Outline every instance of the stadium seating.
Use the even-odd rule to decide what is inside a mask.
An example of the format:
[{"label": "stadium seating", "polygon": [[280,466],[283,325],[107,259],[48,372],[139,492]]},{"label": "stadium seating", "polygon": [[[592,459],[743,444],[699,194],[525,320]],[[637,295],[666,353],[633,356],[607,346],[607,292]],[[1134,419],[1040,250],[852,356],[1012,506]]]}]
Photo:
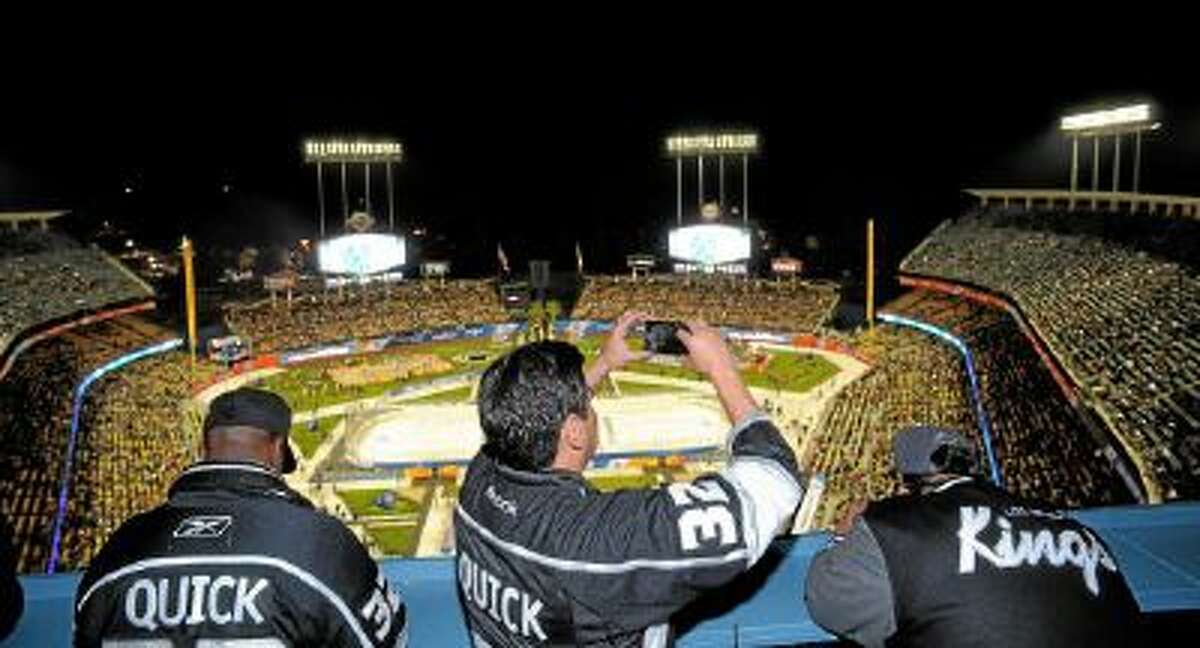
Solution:
[{"label": "stadium seating", "polygon": [[1108,461],[1101,454],[1103,445],[1094,439],[1076,411],[1057,386],[1030,343],[1007,312],[974,303],[964,298],[928,291],[916,291],[891,304],[887,310],[933,324],[954,333],[971,348],[985,411],[990,421],[994,447],[1007,487],[1023,496],[1048,502],[1061,508],[1132,503],[1132,497]]},{"label": "stadium seating", "polygon": [[875,355],[871,370],[836,396],[817,424],[813,439],[800,462],[814,472],[824,473],[827,487],[814,519],[814,528],[832,528],[856,499],[890,496],[898,484],[892,465],[891,442],[894,433],[909,425],[924,424],[947,426],[977,435],[975,416],[971,409],[961,357],[948,346],[923,334],[881,326],[876,329],[864,350]]},{"label": "stadium seating", "polygon": [[229,305],[224,316],[230,329],[251,342],[256,353],[267,353],[350,339],[365,339],[396,333],[466,324],[499,323],[509,319],[491,282],[461,280],[448,282],[420,281],[303,295],[289,303],[283,300]]},{"label": "stadium seating", "polygon": [[1196,253],[1200,222],[1138,214],[1044,211],[982,207],[940,227],[902,262],[902,271],[981,286],[1010,297],[1106,421],[1149,466],[1148,475],[1166,500],[1200,496],[1200,276]]},{"label": "stadium seating", "polygon": [[4,351],[15,336],[33,326],[111,305],[138,299],[147,300],[153,296],[148,287],[120,268],[115,261],[96,249],[82,248],[64,236],[51,232],[29,230],[20,232],[6,231],[0,234],[0,352]]},{"label": "stadium seating", "polygon": [[[26,573],[45,569],[70,425],[73,392],[84,376],[105,363],[158,340],[166,335],[151,326],[107,319],[38,342],[18,358],[0,386],[0,509],[14,525],[18,570]],[[83,566],[110,530],[130,515],[161,501],[166,482],[183,464],[174,457],[195,447],[180,444],[177,418],[179,394],[190,395],[184,364],[177,358],[171,363],[149,359],[95,385],[81,423],[63,544],[63,563],[67,568]]]},{"label": "stadium seating", "polygon": [[814,332],[827,320],[838,299],[838,293],[832,288],[806,282],[778,282],[756,279],[713,277],[683,279],[666,276],[654,276],[635,280],[627,277],[597,277],[589,278],[572,314],[573,319],[612,320],[627,310],[651,310],[656,317],[679,320],[702,319],[711,323],[752,329],[788,332]]}]

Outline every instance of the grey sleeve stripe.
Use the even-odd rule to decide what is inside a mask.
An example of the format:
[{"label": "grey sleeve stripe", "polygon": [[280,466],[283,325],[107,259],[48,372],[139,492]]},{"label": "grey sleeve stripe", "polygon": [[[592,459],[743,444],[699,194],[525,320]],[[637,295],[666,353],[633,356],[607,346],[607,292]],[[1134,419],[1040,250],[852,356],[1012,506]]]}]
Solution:
[{"label": "grey sleeve stripe", "polygon": [[814,558],[808,575],[805,594],[810,616],[820,625],[834,634],[851,639],[865,646],[883,646],[885,640],[896,632],[897,626],[893,592],[885,558],[869,526],[859,518],[844,539],[821,552]]},{"label": "grey sleeve stripe", "polygon": [[785,526],[786,521],[795,511],[803,495],[803,490],[791,475],[774,461],[752,456],[741,456],[734,459],[718,473],[735,488],[741,505],[743,533],[748,551],[748,566],[755,564],[766,551],[770,543]]},{"label": "grey sleeve stripe", "polygon": [[148,559],[132,563],[105,575],[96,581],[81,597],[77,605],[77,610],[81,611],[90,597],[96,590],[125,576],[149,569],[169,567],[207,565],[256,565],[274,568],[293,576],[316,591],[332,604],[352,630],[362,646],[369,648],[373,646],[354,615],[342,598],[311,573],[287,561],[272,556],[254,555],[195,555],[193,556],[167,557]]},{"label": "grey sleeve stripe", "polygon": [[459,504],[455,510],[460,519],[491,544],[500,549],[524,559],[554,569],[604,575],[625,573],[640,569],[671,571],[722,565],[745,560],[747,553],[745,549],[737,549],[720,556],[674,559],[660,559],[640,558],[617,562],[599,562],[583,561],[553,557],[539,553],[515,543],[504,540],[496,536],[488,529],[477,522]]},{"label": "grey sleeve stripe", "polygon": [[772,420],[764,412],[756,409],[744,417],[741,421],[737,422],[727,435],[725,449],[727,453],[732,454],[733,450],[733,444],[740,433],[752,425],[759,422]]}]

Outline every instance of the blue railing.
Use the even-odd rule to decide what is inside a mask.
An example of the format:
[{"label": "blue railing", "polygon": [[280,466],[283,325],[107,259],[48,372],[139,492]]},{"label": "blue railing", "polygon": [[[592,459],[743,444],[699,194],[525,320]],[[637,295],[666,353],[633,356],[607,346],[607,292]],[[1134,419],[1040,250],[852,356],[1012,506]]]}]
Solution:
[{"label": "blue railing", "polygon": [[993,483],[1000,487],[1004,486],[1003,476],[993,450],[990,421],[982,405],[977,376],[974,367],[974,360],[970,348],[959,338],[945,330],[928,323],[901,316],[881,312],[877,317],[886,323],[915,329],[934,336],[948,343],[962,355],[968,378],[970,395],[983,441]]},{"label": "blue railing", "polygon": [[69,434],[51,538],[50,556],[47,565],[47,573],[52,574],[56,572],[60,554],[62,534],[68,503],[68,498],[73,472],[73,462],[83,404],[88,391],[92,384],[107,374],[138,360],[157,354],[168,352],[182,346],[182,339],[173,339],[141,349],[115,359],[94,370],[82,380],[75,390]]},{"label": "blue railing", "polygon": [[[673,620],[680,632],[679,645],[683,648],[780,645],[827,642],[833,639],[812,621],[804,605],[804,584],[811,558],[827,544],[828,534],[816,533],[778,540],[754,569],[712,595],[703,597]],[[1149,613],[1200,609],[1200,502],[1145,507],[1138,506],[1083,510],[1074,515],[1096,530],[1110,546],[1142,610]],[[454,564],[451,559],[382,560],[380,566],[405,597],[411,625],[410,647],[468,646],[455,590]],[[69,646],[74,594],[81,575],[75,573],[50,576],[38,575],[22,577],[27,609],[16,631],[3,646]]]}]

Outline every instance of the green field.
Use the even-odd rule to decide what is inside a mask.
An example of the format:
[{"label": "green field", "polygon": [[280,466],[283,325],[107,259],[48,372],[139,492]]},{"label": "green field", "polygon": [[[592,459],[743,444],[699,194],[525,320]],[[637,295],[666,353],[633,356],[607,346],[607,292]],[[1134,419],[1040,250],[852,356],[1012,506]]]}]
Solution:
[{"label": "green field", "polygon": [[464,404],[469,403],[469,398],[473,387],[469,384],[463,386],[431,394],[417,398],[405,401],[406,404],[439,404],[443,403],[454,404]]},{"label": "green field", "polygon": [[387,489],[358,489],[338,491],[338,495],[356,517],[373,516],[391,516],[418,513],[421,508],[420,504],[412,500],[398,495],[394,509],[389,510],[378,507],[374,502],[377,497]]},{"label": "green field", "polygon": [[[764,372],[752,370],[742,371],[743,379],[751,386],[797,392],[805,392],[822,383],[838,373],[837,366],[817,354],[771,351],[773,355]],[[633,362],[625,367],[624,371],[702,382],[704,378],[700,373],[680,366],[666,365],[649,362]],[[592,336],[578,341],[577,345],[591,361],[598,352],[604,338],[600,336]],[[641,339],[633,338],[628,341],[631,349],[640,350],[643,346]],[[625,383],[621,383],[621,388],[625,393]]]},{"label": "green field", "polygon": [[319,419],[316,431],[310,431],[307,423],[300,423],[293,425],[290,433],[291,437],[296,443],[304,457],[310,458],[331,431],[344,417],[338,415]]},{"label": "green field", "polygon": [[833,377],[839,372],[838,367],[826,359],[816,354],[781,352],[774,353],[764,372],[746,371],[742,372],[743,377],[748,385],[758,387],[776,389],[795,392],[805,392]]},{"label": "green field", "polygon": [[487,362],[464,362],[461,357],[471,352],[486,351],[493,357],[512,349],[510,344],[496,344],[489,338],[478,338],[450,341],[434,342],[408,346],[404,349],[416,353],[426,353],[440,357],[446,360],[465,367],[477,367],[486,366]]},{"label": "green field", "polygon": [[652,474],[636,475],[594,476],[588,478],[589,483],[601,491],[608,492],[625,489],[639,489],[658,485],[657,477]]},{"label": "green field", "polygon": [[415,525],[370,525],[365,528],[367,533],[373,540],[384,555],[410,557],[414,555],[419,541],[419,528]]},{"label": "green field", "polygon": [[[623,396],[631,396],[674,393],[687,393],[689,389],[674,385],[667,385],[627,380],[617,380],[618,386]],[[597,395],[603,397],[615,395],[608,381],[603,381],[596,391]]]},{"label": "green field", "polygon": [[325,374],[325,369],[334,366],[343,365],[347,366],[387,361],[388,355],[379,355],[348,360],[340,360],[335,364],[324,363],[307,365],[291,368],[263,379],[256,386],[278,394],[285,399],[294,411],[312,410],[316,407],[324,407],[376,397],[404,386],[420,383],[461,370],[460,365],[448,371],[432,373],[417,377],[352,387],[339,385]]},{"label": "green field", "polygon": [[[325,374],[329,367],[357,365],[387,361],[389,353],[297,366],[263,379],[258,386],[281,395],[296,412],[310,411],[317,407],[324,407],[381,396],[389,391],[465,370],[482,368],[494,357],[509,350],[508,346],[495,344],[488,338],[423,344],[407,347],[406,352],[434,354],[449,361],[456,367],[447,371],[401,380],[351,387],[339,386]],[[750,386],[803,393],[837,374],[837,367],[819,355],[775,351],[765,371],[743,371],[743,377]],[[633,362],[624,368],[629,372],[702,382],[703,375],[683,367],[646,362]],[[465,386],[418,399],[409,402],[430,403],[465,402],[471,388]],[[621,385],[623,393],[634,395],[671,392],[678,388],[625,381]],[[592,336],[575,342],[589,360],[594,359],[604,338],[600,336]],[[463,355],[478,351],[488,351],[490,360],[479,362],[462,362]],[[642,348],[642,339],[633,337],[629,342],[634,351]]]}]

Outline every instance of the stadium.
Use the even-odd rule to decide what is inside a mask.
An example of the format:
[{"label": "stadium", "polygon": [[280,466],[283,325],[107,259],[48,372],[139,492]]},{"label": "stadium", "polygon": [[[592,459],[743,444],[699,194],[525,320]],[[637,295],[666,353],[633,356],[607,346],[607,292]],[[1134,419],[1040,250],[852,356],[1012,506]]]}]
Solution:
[{"label": "stadium", "polygon": [[[28,604],[12,645],[58,645],[79,573],[122,521],[163,501],[175,475],[199,458],[200,424],[208,401],[238,386],[255,385],[282,395],[294,411],[291,441],[301,462],[288,484],[347,525],[406,591],[416,645],[461,645],[434,637],[464,637],[456,619],[421,616],[454,594],[452,510],[468,464],[482,442],[475,399],[480,374],[491,361],[530,340],[566,340],[593,359],[614,320],[627,309],[650,309],[659,320],[704,320],[723,328],[750,391],[781,428],[809,477],[805,498],[759,592],[733,590],[736,606],[693,612],[679,645],[773,645],[831,641],[797,606],[808,562],[856,500],[889,496],[899,484],[891,468],[891,435],[909,425],[940,425],[967,431],[985,455],[988,477],[1016,493],[1071,510],[1101,532],[1118,553],[1144,612],[1167,615],[1200,610],[1200,506],[1200,409],[1200,198],[1092,188],[968,190],[969,207],[946,215],[891,267],[875,267],[872,233],[862,251],[867,277],[865,313],[853,326],[836,325],[849,300],[837,283],[804,276],[781,254],[770,272],[759,272],[743,179],[725,181],[744,173],[760,142],[744,130],[669,137],[666,156],[679,172],[700,157],[699,204],[685,212],[682,184],[677,186],[676,216],[661,219],[669,243],[649,269],[631,256],[628,273],[587,273],[577,244],[578,269],[566,288],[512,272],[499,245],[496,276],[459,278],[442,266],[418,272],[408,244],[391,216],[391,166],[386,206],[355,212],[343,204],[344,232],[326,232],[326,196],[319,195],[321,223],[310,272],[291,266],[248,287],[204,293],[215,333],[197,332],[194,288],[180,288],[190,314],[174,322],[161,316],[164,293],[127,259],[59,231],[60,211],[0,213],[0,511],[9,521]],[[725,457],[726,422],[711,386],[676,358],[656,355],[617,372],[599,389],[600,452],[585,477],[601,490],[666,485],[712,471]],[[355,165],[399,163],[399,143],[363,151],[341,141],[308,144],[312,164],[343,165]],[[704,154],[721,161],[721,190],[704,188]],[[876,305],[874,276],[896,277],[901,288]],[[184,240],[181,275],[169,281],[191,283],[191,247]]]}]

